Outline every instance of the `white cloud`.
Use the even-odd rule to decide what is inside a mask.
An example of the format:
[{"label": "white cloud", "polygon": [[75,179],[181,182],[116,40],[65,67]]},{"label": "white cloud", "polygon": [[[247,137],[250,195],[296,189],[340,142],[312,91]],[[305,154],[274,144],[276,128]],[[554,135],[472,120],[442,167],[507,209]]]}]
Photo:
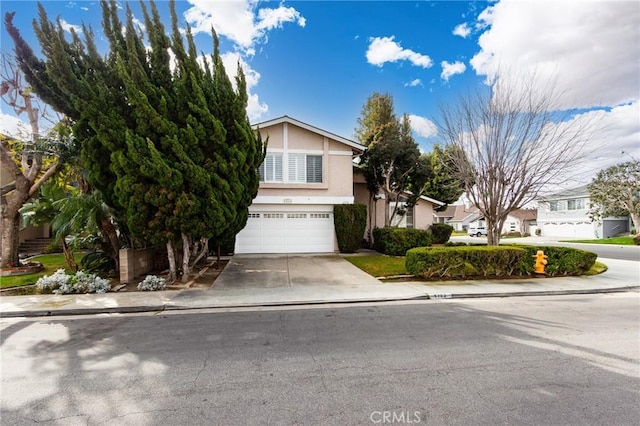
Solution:
[{"label": "white cloud", "polygon": [[71,32],[71,28],[72,29],[77,33],[75,34],[81,34],[82,32],[82,26],[78,25],[74,25],[69,23],[63,19],[60,19],[60,24],[64,31]]},{"label": "white cloud", "polygon": [[460,24],[455,27],[452,33],[463,38],[467,38],[470,34],[471,30],[466,22],[461,24]]},{"label": "white cloud", "polygon": [[261,75],[251,67],[237,52],[228,52],[220,55],[226,71],[235,89],[236,85],[235,78],[237,74],[237,65],[239,61],[245,75],[246,81],[246,88],[249,95],[247,110],[247,114],[251,122],[253,122],[268,112],[268,106],[265,104],[260,102],[259,97],[256,93],[252,93],[253,90],[258,83]]},{"label": "white cloud", "polygon": [[432,61],[429,56],[418,53],[408,49],[403,49],[400,44],[394,41],[395,35],[388,37],[375,37],[369,39],[370,43],[366,56],[368,63],[381,67],[385,62],[396,62],[402,60],[409,60],[413,65],[428,68],[432,66]]},{"label": "white cloud", "polygon": [[409,115],[409,119],[411,124],[411,128],[421,137],[428,138],[437,135],[437,128],[435,124],[431,121],[426,118],[417,115]]},{"label": "white cloud", "polygon": [[441,62],[442,69],[441,78],[448,81],[451,76],[464,73],[466,69],[466,65],[463,62],[457,61],[453,63],[450,63],[446,61]]},{"label": "white cloud", "polygon": [[419,79],[415,79],[411,81],[404,83],[404,87],[412,87],[421,86],[422,84],[421,80]]},{"label": "white cloud", "polygon": [[15,116],[0,112],[0,133],[13,137],[28,140],[31,134],[29,125]]},{"label": "white cloud", "polygon": [[293,22],[302,27],[306,26],[306,19],[296,10],[292,7],[285,7],[282,3],[276,8],[257,8],[258,0],[217,1],[205,0],[189,0],[191,6],[184,14],[186,21],[192,28],[194,34],[201,32],[209,33],[213,27],[219,35],[226,37],[235,43],[237,47],[249,54],[253,54],[255,44],[264,41],[269,30],[282,27],[284,23]]},{"label": "white cloud", "polygon": [[527,74],[535,73],[543,81],[553,81],[561,95],[558,105],[564,108],[620,105],[638,100],[640,91],[640,50],[637,45],[640,38],[640,8],[635,1],[534,1],[502,0],[483,11],[479,17],[478,28],[486,27],[479,39],[480,51],[469,61],[477,74],[487,76],[490,81],[499,74],[501,70],[515,70]]},{"label": "white cloud", "polygon": [[135,17],[133,17],[133,21],[134,25],[138,27],[142,32],[146,31],[146,26],[143,21],[142,21]]},{"label": "white cloud", "polygon": [[573,120],[583,120],[587,123],[596,123],[590,142],[585,149],[585,157],[575,168],[571,173],[574,177],[576,185],[587,183],[592,179],[599,170],[622,162],[629,161],[631,157],[635,159],[640,159],[640,146],[638,142],[640,138],[640,102],[633,103],[619,106],[607,111],[600,110],[587,112],[576,116]]}]

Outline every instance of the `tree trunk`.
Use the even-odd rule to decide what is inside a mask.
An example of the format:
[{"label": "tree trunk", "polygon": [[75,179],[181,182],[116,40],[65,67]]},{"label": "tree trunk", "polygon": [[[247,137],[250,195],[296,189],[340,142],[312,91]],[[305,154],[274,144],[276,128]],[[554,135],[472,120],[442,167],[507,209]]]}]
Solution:
[{"label": "tree trunk", "polygon": [[208,239],[203,237],[204,238],[201,238],[199,243],[200,249],[195,258],[191,263],[191,268],[192,268],[205,256],[208,251]]},{"label": "tree trunk", "polygon": [[631,219],[636,232],[636,234],[640,234],[640,215],[636,214],[637,213],[630,212]]},{"label": "tree trunk", "polygon": [[6,267],[11,264],[18,265],[19,261],[18,251],[19,239],[19,230],[20,216],[17,211],[13,212],[10,211],[7,206],[3,206],[2,211],[1,223],[2,227],[1,232],[1,245],[0,250],[1,266]]},{"label": "tree trunk", "polygon": [[167,281],[170,283],[175,283],[177,275],[176,264],[175,254],[173,244],[169,239],[166,246],[167,248],[167,253],[169,265],[169,275]]},{"label": "tree trunk", "polygon": [[190,267],[189,263],[190,257],[190,239],[187,235],[183,233],[182,235],[183,247],[182,271],[182,277],[181,281],[186,284],[190,271]]},{"label": "tree trunk", "polygon": [[120,269],[119,268],[119,259],[120,241],[118,237],[116,228],[111,221],[107,218],[102,217],[98,224],[99,229],[104,238],[109,242],[112,252],[112,257],[114,258],[116,266],[116,270]]},{"label": "tree trunk", "polygon": [[72,253],[69,249],[68,244],[67,246],[66,242],[64,235],[61,239],[61,243],[65,259],[69,267],[73,272],[77,272],[78,270],[78,266],[74,258]]},{"label": "tree trunk", "polygon": [[390,225],[390,216],[389,209],[390,205],[389,194],[387,193],[385,193],[385,214],[384,218],[385,222],[385,227],[389,227]]}]

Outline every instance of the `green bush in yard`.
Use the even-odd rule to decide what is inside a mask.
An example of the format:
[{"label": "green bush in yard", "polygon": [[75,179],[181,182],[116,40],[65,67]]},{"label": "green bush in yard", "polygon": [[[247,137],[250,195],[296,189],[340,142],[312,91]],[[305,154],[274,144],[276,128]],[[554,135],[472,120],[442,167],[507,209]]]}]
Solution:
[{"label": "green bush in yard", "polygon": [[366,228],[367,206],[363,204],[344,204],[334,206],[334,224],[339,248],[340,252],[347,253],[352,253],[361,248],[365,230]]},{"label": "green bush in yard", "polygon": [[409,250],[406,255],[405,264],[407,271],[412,274],[423,278],[442,277],[495,276],[508,276],[520,274],[523,263],[527,255],[527,251],[518,247],[484,246],[477,247],[467,246],[450,246],[448,247],[422,247]]},{"label": "green bush in yard", "polygon": [[373,233],[375,250],[381,253],[394,256],[404,256],[408,250],[417,247],[421,247],[430,246],[432,242],[432,237],[430,232],[426,230],[422,230],[411,228],[404,228],[387,227],[383,228],[374,228]]},{"label": "green bush in yard", "polygon": [[527,250],[528,254],[528,258],[523,268],[524,274],[532,274],[534,269],[534,256],[538,250],[542,250],[547,257],[547,264],[545,268],[546,275],[552,276],[565,275],[581,275],[587,272],[594,264],[597,258],[597,254],[592,252],[568,247],[514,245],[514,247],[521,247]]},{"label": "green bush in yard", "polygon": [[634,244],[636,245],[640,245],[640,233],[637,233],[633,238]]},{"label": "green bush in yard", "polygon": [[467,246],[421,247],[407,251],[405,262],[407,271],[411,274],[425,278],[439,277],[452,278],[459,278],[473,276],[525,276],[534,274],[534,256],[538,250],[542,250],[547,256],[546,275],[550,276],[567,275],[581,275],[587,272],[593,265],[597,257],[595,253],[567,247],[512,245],[500,246]]},{"label": "green bush in yard", "polygon": [[446,224],[432,224],[429,229],[432,235],[432,244],[444,244],[448,242],[452,233],[455,229],[451,226]]}]

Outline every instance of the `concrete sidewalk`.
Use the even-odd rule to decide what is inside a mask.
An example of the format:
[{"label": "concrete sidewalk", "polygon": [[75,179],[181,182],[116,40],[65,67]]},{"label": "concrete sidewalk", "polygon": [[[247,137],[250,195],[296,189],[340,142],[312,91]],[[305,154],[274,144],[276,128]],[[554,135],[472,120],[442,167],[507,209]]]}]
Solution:
[{"label": "concrete sidewalk", "polygon": [[192,290],[71,295],[4,296],[0,298],[0,314],[1,318],[68,315],[85,315],[101,313],[121,313],[218,308],[300,305],[334,303],[399,301],[435,298],[506,297],[514,296],[574,294],[619,292],[640,289],[640,262],[609,259],[598,259],[609,266],[608,271],[598,276],[502,280],[453,281],[436,283],[419,281],[340,285],[307,285],[295,287],[235,288],[219,288],[215,286],[206,290]]}]

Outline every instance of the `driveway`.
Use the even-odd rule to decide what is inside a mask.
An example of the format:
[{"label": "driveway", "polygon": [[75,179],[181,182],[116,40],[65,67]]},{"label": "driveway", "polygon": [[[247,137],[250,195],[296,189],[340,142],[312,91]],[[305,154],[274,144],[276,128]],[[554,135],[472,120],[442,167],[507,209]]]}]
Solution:
[{"label": "driveway", "polygon": [[286,287],[298,287],[323,285],[330,286],[381,285],[382,283],[335,254],[308,254],[248,255],[234,255],[216,280],[211,289],[265,288]]}]

